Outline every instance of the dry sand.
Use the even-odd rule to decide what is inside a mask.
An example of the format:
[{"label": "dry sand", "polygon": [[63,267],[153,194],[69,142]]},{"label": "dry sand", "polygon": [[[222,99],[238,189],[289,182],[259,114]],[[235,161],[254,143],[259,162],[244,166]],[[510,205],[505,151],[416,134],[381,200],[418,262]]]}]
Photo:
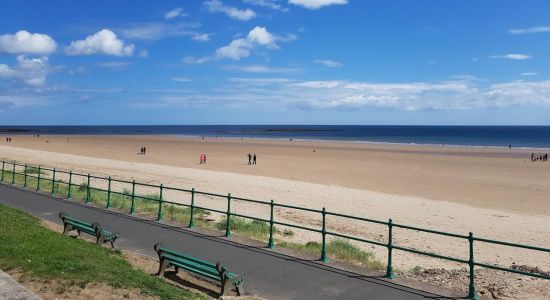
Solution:
[{"label": "dry sand", "polygon": [[[29,136],[13,136],[13,142],[0,145],[0,158],[102,175],[185,188],[195,187],[200,190],[262,200],[274,199],[279,203],[319,209],[324,206],[330,211],[383,220],[391,218],[397,223],[465,234],[471,231],[477,236],[547,247],[550,235],[550,163],[530,162],[530,150],[385,145],[332,142],[273,141],[252,139],[206,139],[163,136],[43,136],[36,138]],[[403,229],[395,229],[395,242],[402,246],[467,258],[467,242]],[[550,254],[476,243],[476,259],[508,266],[514,263],[539,267],[550,271]],[[329,229],[386,242],[387,229],[383,227],[335,217],[328,217]],[[457,269],[464,266],[397,251],[393,262],[404,271],[418,265],[425,268],[442,267]],[[276,219],[318,227],[320,223],[320,214],[303,213],[286,209],[278,209]],[[268,210],[264,207],[235,202],[235,212],[268,218]],[[304,241],[319,240],[319,234],[294,230],[297,234],[291,239]],[[225,201],[198,197],[197,202],[224,209]],[[173,192],[165,194],[169,200],[187,202],[188,196]],[[385,260],[386,248],[361,245],[367,249],[372,249],[381,260]],[[258,165],[248,166],[246,156],[249,152],[258,154]],[[207,165],[198,165],[200,153],[207,153],[208,161]],[[141,146],[147,146],[147,156],[137,155]]]}]

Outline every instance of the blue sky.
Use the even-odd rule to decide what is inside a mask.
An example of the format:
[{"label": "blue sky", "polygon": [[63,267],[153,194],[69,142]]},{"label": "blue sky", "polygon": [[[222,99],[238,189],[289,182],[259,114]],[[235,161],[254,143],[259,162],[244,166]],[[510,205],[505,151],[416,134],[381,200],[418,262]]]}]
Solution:
[{"label": "blue sky", "polygon": [[0,125],[122,124],[399,124],[550,125],[550,1],[472,0],[284,0],[134,1],[7,1],[0,1]]}]

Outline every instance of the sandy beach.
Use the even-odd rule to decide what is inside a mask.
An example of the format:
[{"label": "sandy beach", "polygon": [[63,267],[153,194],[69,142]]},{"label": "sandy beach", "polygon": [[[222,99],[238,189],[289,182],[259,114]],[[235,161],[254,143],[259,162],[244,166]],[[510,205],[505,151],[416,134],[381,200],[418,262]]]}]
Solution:
[{"label": "sandy beach", "polygon": [[[473,148],[372,144],[337,142],[242,139],[227,139],[162,136],[13,136],[12,142],[6,144],[4,136],[0,145],[0,158],[101,175],[184,188],[194,187],[200,190],[224,194],[230,192],[236,196],[319,209],[323,207],[330,211],[383,220],[391,218],[397,223],[463,234],[473,231],[476,236],[548,247],[550,216],[550,163],[530,162],[530,149]],[[535,266],[550,271],[550,254],[480,244],[476,246],[476,257],[487,262],[509,266],[513,263]],[[467,257],[466,242],[397,228],[395,236],[398,245],[454,256]],[[328,218],[329,229],[384,241],[386,229],[380,226],[338,218]],[[458,268],[464,266],[397,251],[394,261],[399,268],[408,269],[416,266]],[[279,209],[276,218],[311,226],[319,226],[319,215]],[[234,209],[238,212],[266,217],[266,210],[258,206],[237,204]],[[302,241],[319,240],[318,234],[298,231],[292,239]],[[384,261],[386,248],[362,245]],[[248,152],[258,154],[258,165],[247,165]],[[209,162],[205,165],[199,165],[199,156],[205,152]],[[138,155],[141,146],[147,146],[147,155]],[[173,201],[182,201],[175,195],[166,194]],[[212,205],[217,204],[208,199],[199,199]]]}]

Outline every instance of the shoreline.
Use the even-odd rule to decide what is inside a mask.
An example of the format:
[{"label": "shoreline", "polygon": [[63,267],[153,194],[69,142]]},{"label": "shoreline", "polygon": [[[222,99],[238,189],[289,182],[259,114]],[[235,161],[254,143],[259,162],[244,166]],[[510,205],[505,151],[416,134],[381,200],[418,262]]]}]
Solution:
[{"label": "shoreline", "polygon": [[[299,138],[292,138],[292,142],[310,142],[333,143],[345,143],[356,144],[375,145],[416,146],[421,146],[439,148],[489,149],[498,150],[508,150],[509,146],[487,145],[451,144],[419,143],[409,143],[384,141],[362,140],[336,139],[328,139],[306,138],[303,137]],[[99,134],[95,133],[91,134],[66,134],[64,133],[56,134],[49,133],[42,136],[74,136],[87,137],[102,136],[106,137],[113,136],[141,136],[145,137],[150,136],[157,136],[172,137],[194,139],[202,139],[203,135],[169,134],[133,134],[129,133],[125,134]],[[289,141],[290,138],[265,137],[255,136],[225,136],[208,135],[206,133],[203,137],[218,140],[252,140],[275,141]],[[512,146],[511,150],[517,150],[550,151],[550,146],[546,147]],[[16,133],[12,136],[28,136],[32,134],[26,134]],[[7,135],[8,134],[0,133],[0,137]]]}]

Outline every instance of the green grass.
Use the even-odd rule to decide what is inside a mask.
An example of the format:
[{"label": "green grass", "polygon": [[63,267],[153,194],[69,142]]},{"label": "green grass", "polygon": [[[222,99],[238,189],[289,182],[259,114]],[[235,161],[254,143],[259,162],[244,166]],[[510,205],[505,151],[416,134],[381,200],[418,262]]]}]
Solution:
[{"label": "green grass", "polygon": [[[373,253],[368,251],[363,250],[345,240],[339,239],[328,241],[326,248],[327,255],[332,259],[346,262],[355,263],[370,269],[379,270],[385,270],[385,264],[375,258]],[[322,246],[317,242],[309,242],[305,244],[300,244],[291,242],[279,241],[278,246],[307,253],[311,255],[320,255]]]},{"label": "green grass", "polygon": [[[269,237],[270,229],[269,223],[263,221],[255,220],[249,221],[243,218],[239,217],[230,217],[230,226],[231,232],[246,237],[254,239],[263,240],[267,239]],[[225,231],[226,227],[226,217],[222,217],[219,221],[214,224],[216,229]]]},{"label": "green grass", "polygon": [[96,283],[103,282],[115,288],[138,289],[145,295],[157,296],[163,299],[206,299],[206,297],[173,286],[156,277],[134,268],[122,258],[120,252],[97,246],[92,243],[79,239],[74,239],[51,231],[41,226],[38,219],[15,209],[0,205],[0,269],[6,270],[17,269],[22,270],[26,276],[48,280],[55,279],[60,279],[82,287],[90,283]]}]

